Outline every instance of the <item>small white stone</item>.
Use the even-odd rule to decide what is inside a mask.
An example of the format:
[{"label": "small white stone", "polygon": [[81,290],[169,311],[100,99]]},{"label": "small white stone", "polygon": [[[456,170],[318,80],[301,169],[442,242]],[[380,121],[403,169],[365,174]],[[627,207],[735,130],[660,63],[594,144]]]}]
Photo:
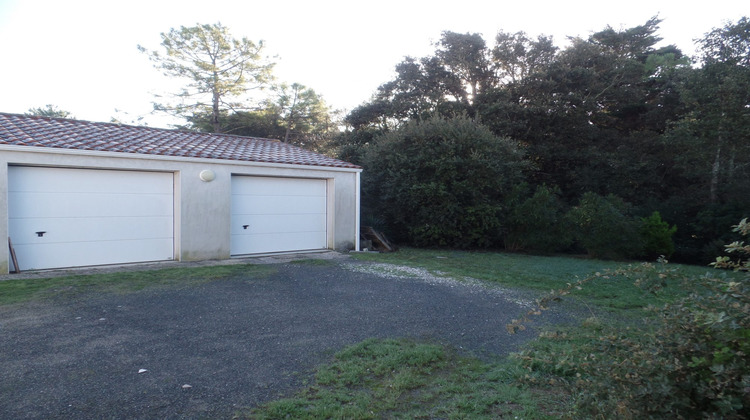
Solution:
[{"label": "small white stone", "polygon": [[182,386],[183,389],[188,389],[192,388],[192,386],[188,384],[185,384],[183,385]]},{"label": "small white stone", "polygon": [[141,374],[147,372],[149,371],[146,369],[139,369],[138,372],[138,374]]}]

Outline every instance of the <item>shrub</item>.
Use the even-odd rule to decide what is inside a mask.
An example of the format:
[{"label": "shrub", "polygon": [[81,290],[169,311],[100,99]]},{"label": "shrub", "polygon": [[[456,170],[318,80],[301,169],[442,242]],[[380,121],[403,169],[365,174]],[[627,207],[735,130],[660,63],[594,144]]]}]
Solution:
[{"label": "shrub", "polygon": [[639,255],[642,249],[642,244],[639,232],[639,220],[631,215],[629,206],[620,198],[611,194],[605,197],[587,191],[581,198],[578,205],[569,211],[566,215],[566,219],[573,227],[575,240],[586,250],[591,257],[614,259],[633,257]]},{"label": "shrub", "polygon": [[[559,197],[560,192],[558,188],[553,188],[543,185],[537,187],[533,195],[525,199],[518,199],[506,204],[508,208],[507,229],[503,239],[505,250],[516,251],[526,250],[534,252],[549,253],[566,249],[571,245],[572,239],[569,226],[565,222],[563,204]],[[520,186],[516,195],[522,194],[521,190],[527,186]]]},{"label": "shrub", "polygon": [[724,253],[724,245],[739,239],[737,232],[731,232],[728,228],[743,218],[748,216],[748,206],[737,203],[711,204],[696,206],[686,201],[671,200],[670,208],[660,208],[661,215],[669,215],[669,220],[678,225],[679,229],[674,236],[675,244],[675,253],[671,259],[690,264],[709,264]]},{"label": "shrub", "polygon": [[[728,256],[717,257],[716,261],[710,265],[718,268],[728,268],[733,269],[736,271],[743,271],[750,272],[750,244],[746,245],[743,241],[736,241],[724,246],[727,253],[738,255],[738,260],[734,261]],[[743,218],[738,225],[733,226],[733,232],[737,232],[742,236],[750,236],[750,223],[748,223],[747,218]]]},{"label": "shrub", "polygon": [[397,241],[406,241],[418,246],[447,246],[459,248],[486,247],[496,242],[502,224],[502,198],[522,179],[523,157],[518,146],[510,140],[493,135],[488,129],[466,117],[447,119],[434,117],[423,121],[411,121],[399,129],[378,137],[365,154],[363,163],[365,170],[362,176],[363,208],[368,208],[384,219],[389,237]]},{"label": "shrub", "polygon": [[[527,368],[557,375],[575,388],[577,417],[638,419],[643,418],[705,418],[744,419],[750,417],[750,292],[750,272],[744,278],[728,276],[714,272],[698,278],[685,278],[683,285],[688,295],[661,306],[648,308],[652,316],[630,326],[604,324],[597,322],[586,322],[584,327],[569,334],[549,333],[544,335],[542,344],[521,354],[520,359]],[[612,274],[636,279],[635,284],[654,292],[653,281],[676,281],[677,270],[659,270],[649,263],[637,269],[621,270]],[[721,258],[713,265],[743,271],[747,269],[750,248],[740,241],[726,246],[727,251],[741,255],[737,261]],[[745,219],[734,229],[743,235],[750,235],[750,226]],[[596,275],[570,287],[595,286]],[[556,342],[566,342],[576,340],[576,346],[560,346]],[[521,329],[515,324],[509,326],[509,330]]]},{"label": "shrub", "polygon": [[664,307],[651,309],[659,316],[654,330],[645,329],[638,334],[607,331],[598,337],[598,341],[589,354],[595,356],[580,360],[575,364],[581,377],[579,407],[585,412],[597,415],[605,415],[609,412],[620,412],[624,417],[639,418],[746,418],[750,413],[750,360],[747,356],[750,351],[750,292],[746,283],[727,281],[724,277],[706,276],[692,284],[703,289]]},{"label": "shrub", "polygon": [[675,247],[672,237],[677,230],[676,226],[670,227],[668,223],[662,220],[659,212],[655,211],[648,217],[641,219],[641,227],[640,231],[643,242],[643,255],[649,259],[654,260],[661,256],[670,257],[674,252]]}]

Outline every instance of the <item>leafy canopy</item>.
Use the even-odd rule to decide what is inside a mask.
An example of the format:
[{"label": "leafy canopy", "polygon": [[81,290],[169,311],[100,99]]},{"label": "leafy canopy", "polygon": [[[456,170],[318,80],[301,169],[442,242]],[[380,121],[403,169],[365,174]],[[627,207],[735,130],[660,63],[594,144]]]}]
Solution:
[{"label": "leafy canopy", "polygon": [[250,90],[263,87],[272,80],[271,72],[274,65],[261,55],[264,45],[263,40],[256,43],[246,38],[236,39],[230,34],[228,29],[217,22],[216,24],[200,24],[190,27],[180,27],[161,34],[163,51],[150,51],[139,45],[138,49],[149,56],[155,67],[161,70],[165,76],[181,79],[186,83],[179,92],[173,95],[174,102],[154,103],[155,110],[165,112],[183,118],[195,113],[205,113],[211,115],[211,123],[215,132],[221,132],[220,116],[223,111],[245,109],[249,108],[247,95]]}]

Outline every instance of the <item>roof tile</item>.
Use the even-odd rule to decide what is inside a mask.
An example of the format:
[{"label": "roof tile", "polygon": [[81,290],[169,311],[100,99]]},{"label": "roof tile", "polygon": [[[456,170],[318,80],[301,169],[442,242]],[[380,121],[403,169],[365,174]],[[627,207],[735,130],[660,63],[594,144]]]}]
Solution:
[{"label": "roof tile", "polygon": [[359,166],[310,151],[275,140],[222,134],[193,132],[66,119],[0,113],[0,144],[24,146],[58,148],[154,155],[204,158],[242,161],[359,169]]}]

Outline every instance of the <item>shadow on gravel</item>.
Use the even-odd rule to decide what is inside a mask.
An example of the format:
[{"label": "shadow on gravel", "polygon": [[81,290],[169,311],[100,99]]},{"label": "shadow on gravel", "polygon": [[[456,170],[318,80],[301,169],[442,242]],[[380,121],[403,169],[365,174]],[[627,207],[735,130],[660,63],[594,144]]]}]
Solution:
[{"label": "shadow on gravel", "polygon": [[281,263],[275,275],[260,279],[233,278],[185,288],[145,290],[127,294],[88,294],[66,302],[61,299],[0,307],[0,418],[61,418],[80,419],[135,418],[229,418],[236,412],[293,393],[309,380],[315,365],[326,362],[343,347],[370,338],[411,338],[444,344],[482,358],[503,357],[534,336],[533,330],[510,336],[504,326],[524,311],[523,299],[506,291],[430,277],[399,278],[372,271],[373,264],[339,260],[325,265]]}]

